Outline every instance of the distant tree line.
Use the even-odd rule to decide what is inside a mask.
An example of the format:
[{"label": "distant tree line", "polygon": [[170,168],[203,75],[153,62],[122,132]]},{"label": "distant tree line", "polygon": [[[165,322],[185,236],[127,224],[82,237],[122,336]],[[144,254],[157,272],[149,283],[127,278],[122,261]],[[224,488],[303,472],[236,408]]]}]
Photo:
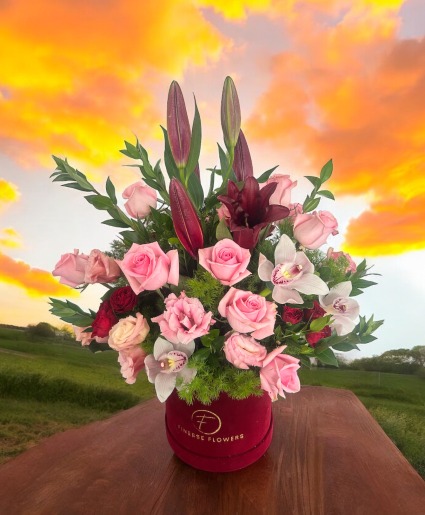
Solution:
[{"label": "distant tree line", "polygon": [[26,327],[26,332],[30,339],[34,340],[41,339],[48,339],[59,338],[68,340],[73,339],[73,333],[71,329],[65,326],[59,329],[46,322],[42,322],[33,325],[31,324]]},{"label": "distant tree line", "polygon": [[425,378],[425,346],[416,346],[411,349],[395,349],[387,351],[378,356],[368,357],[357,359],[350,362],[346,361],[343,356],[338,356],[338,360],[340,368],[345,368],[357,370],[374,371],[395,373],[404,374],[416,374]]}]

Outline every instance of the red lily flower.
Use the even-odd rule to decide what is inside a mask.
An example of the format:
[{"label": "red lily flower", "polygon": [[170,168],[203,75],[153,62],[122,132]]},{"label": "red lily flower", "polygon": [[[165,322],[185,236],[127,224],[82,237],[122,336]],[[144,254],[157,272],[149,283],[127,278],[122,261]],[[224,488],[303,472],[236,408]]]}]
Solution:
[{"label": "red lily flower", "polygon": [[230,216],[229,227],[232,233],[234,241],[243,248],[250,249],[254,248],[258,241],[259,235],[262,229],[273,222],[286,218],[289,214],[289,209],[281,205],[269,205],[269,199],[277,187],[277,183],[271,183],[260,189],[258,181],[254,177],[250,176],[246,180],[241,190],[239,190],[236,184],[229,180],[227,195],[221,195],[217,198],[228,208]]}]

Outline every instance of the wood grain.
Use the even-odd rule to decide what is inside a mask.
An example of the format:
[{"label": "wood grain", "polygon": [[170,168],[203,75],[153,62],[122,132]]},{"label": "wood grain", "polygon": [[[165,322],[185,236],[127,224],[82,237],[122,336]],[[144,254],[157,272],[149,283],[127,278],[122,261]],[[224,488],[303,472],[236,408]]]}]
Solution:
[{"label": "wood grain", "polygon": [[72,515],[76,514],[123,515],[127,514],[218,515],[254,514],[317,515],[423,515],[425,511],[425,484],[355,396],[349,391],[305,386],[300,393],[274,404],[275,430],[272,445],[263,458],[248,468],[238,472],[219,474],[198,471],[187,466],[175,457],[167,444],[164,425],[164,407],[154,399],[100,422],[53,436],[0,468],[0,515]]}]

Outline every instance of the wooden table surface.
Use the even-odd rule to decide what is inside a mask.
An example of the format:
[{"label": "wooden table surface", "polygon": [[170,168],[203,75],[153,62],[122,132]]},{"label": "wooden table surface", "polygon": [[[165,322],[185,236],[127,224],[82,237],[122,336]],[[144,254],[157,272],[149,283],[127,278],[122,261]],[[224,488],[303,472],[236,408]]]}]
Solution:
[{"label": "wooden table surface", "polygon": [[425,483],[396,448],[356,397],[349,391],[316,387],[304,387],[301,392],[274,403],[275,430],[272,444],[265,456],[247,469],[227,474],[216,474],[198,471],[184,464],[173,455],[166,440],[164,424],[164,406],[154,399],[104,420],[50,437],[0,468],[0,515],[59,515],[88,514],[110,515],[164,514],[231,515],[241,514],[324,515],[425,515]]}]

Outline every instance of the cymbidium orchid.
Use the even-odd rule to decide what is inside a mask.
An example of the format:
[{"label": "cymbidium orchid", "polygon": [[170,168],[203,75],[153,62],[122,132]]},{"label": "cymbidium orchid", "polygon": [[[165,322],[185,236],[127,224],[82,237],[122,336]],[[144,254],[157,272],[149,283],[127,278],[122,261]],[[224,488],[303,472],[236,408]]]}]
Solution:
[{"label": "cymbidium orchid", "polygon": [[230,217],[229,222],[229,227],[235,242],[242,247],[248,249],[254,248],[257,243],[261,230],[276,221],[286,218],[289,213],[289,208],[282,206],[269,204],[269,199],[277,187],[277,183],[270,184],[261,189],[257,180],[253,176],[248,176],[241,190],[233,181],[228,181],[228,186],[227,195],[221,195],[217,197],[228,209]]},{"label": "cymbidium orchid", "polygon": [[283,234],[275,250],[275,266],[260,252],[258,274],[261,280],[268,282],[269,280],[274,285],[272,296],[275,301],[281,304],[287,303],[302,304],[303,300],[300,293],[307,294],[317,294],[322,295],[329,292],[328,286],[321,278],[314,274],[314,266],[310,261],[304,252],[296,251],[295,245],[289,237]]},{"label": "cymbidium orchid", "polygon": [[193,340],[186,344],[173,344],[160,337],[156,340],[152,354],[148,355],[145,359],[145,366],[149,381],[154,384],[157,396],[160,402],[165,402],[176,386],[177,377],[183,378],[183,383],[176,389],[180,389],[185,384],[190,383],[197,373],[195,369],[186,367],[189,358],[193,353],[195,349],[195,344]]},{"label": "cymbidium orchid", "polygon": [[330,322],[331,327],[335,329],[336,333],[340,336],[348,334],[353,330],[356,324],[355,321],[359,315],[359,305],[357,301],[349,297],[352,290],[352,283],[349,281],[345,281],[340,283],[331,289],[327,295],[320,295],[319,300],[320,304],[327,313],[332,315],[331,324]]}]

